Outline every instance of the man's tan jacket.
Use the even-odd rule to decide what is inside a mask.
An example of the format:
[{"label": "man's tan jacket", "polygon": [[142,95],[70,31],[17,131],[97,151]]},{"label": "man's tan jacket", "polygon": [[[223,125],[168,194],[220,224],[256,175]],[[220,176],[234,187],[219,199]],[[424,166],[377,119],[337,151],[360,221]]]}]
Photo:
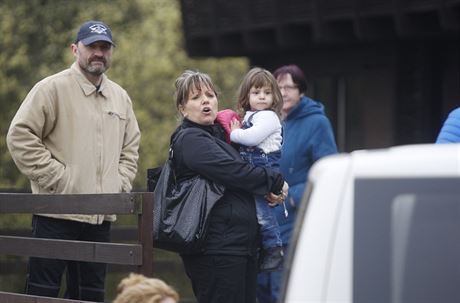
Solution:
[{"label": "man's tan jacket", "polygon": [[[11,155],[20,171],[30,179],[33,193],[107,193],[130,192],[137,169],[138,151],[140,139],[140,132],[133,110],[131,101],[126,91],[103,75],[103,79],[98,90],[82,73],[75,62],[70,68],[52,76],[46,78],[35,85],[22,103],[11,124],[7,136],[7,144]],[[114,221],[116,216],[90,215],[49,215],[46,216],[96,224],[100,224],[105,220]]]}]

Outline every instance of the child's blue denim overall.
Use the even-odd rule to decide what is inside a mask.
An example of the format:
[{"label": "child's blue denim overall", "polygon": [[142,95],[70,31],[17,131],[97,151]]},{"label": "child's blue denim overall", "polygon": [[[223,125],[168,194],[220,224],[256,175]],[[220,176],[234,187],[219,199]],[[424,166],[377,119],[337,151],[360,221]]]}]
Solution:
[{"label": "child's blue denim overall", "polygon": [[[282,246],[282,242],[278,223],[273,210],[269,205],[267,200],[262,196],[255,196],[256,204],[256,211],[262,237],[262,248],[265,249],[280,246]],[[267,167],[279,172],[279,162],[281,155],[281,150],[273,152],[267,154],[261,149],[257,147],[249,147],[241,145],[239,150],[241,157],[251,165],[259,167]],[[251,120],[256,112],[251,115],[247,121],[243,123],[242,128],[245,129],[252,126]]]}]

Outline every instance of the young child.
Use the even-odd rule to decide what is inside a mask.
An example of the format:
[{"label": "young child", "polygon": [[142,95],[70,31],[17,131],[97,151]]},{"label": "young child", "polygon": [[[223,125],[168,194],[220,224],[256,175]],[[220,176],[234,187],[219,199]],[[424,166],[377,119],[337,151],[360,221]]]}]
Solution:
[{"label": "young child", "polygon": [[160,279],[152,278],[148,278],[140,274],[131,273],[128,277],[122,279],[117,288],[117,292],[118,294],[113,303],[177,303],[179,300],[179,295],[172,287]]},{"label": "young child", "polygon": [[[230,122],[230,141],[240,145],[240,153],[243,159],[255,166],[261,166],[279,170],[279,160],[281,155],[282,133],[282,127],[279,117],[283,101],[282,96],[275,79],[269,71],[261,68],[253,68],[245,76],[240,86],[238,96],[238,111],[245,115],[241,126],[238,119],[233,118]],[[260,226],[262,237],[262,248],[259,260],[259,271],[272,271],[281,269],[284,254],[277,220],[273,211],[264,197],[258,196],[256,200],[257,219]],[[225,115],[230,116],[227,109]],[[223,127],[228,130],[228,124]],[[218,117],[218,123],[220,117],[221,113]]]}]

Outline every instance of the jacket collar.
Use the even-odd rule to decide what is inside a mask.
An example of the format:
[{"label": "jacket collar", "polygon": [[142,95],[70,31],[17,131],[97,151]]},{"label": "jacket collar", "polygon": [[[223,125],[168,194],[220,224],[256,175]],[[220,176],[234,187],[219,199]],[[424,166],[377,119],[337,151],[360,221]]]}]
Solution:
[{"label": "jacket collar", "polygon": [[298,104],[294,107],[288,115],[285,120],[291,120],[298,119],[314,114],[324,114],[324,107],[321,103],[310,98],[305,96],[302,96]]},{"label": "jacket collar", "polygon": [[177,130],[193,127],[195,127],[203,130],[209,133],[213,136],[218,138],[224,140],[224,131],[222,127],[219,123],[216,123],[212,125],[202,125],[189,120],[186,118],[184,118],[181,125],[180,126]]},{"label": "jacket collar", "polygon": [[[88,96],[94,93],[96,93],[96,86],[89,81],[85,76],[78,66],[76,62],[75,62],[70,66],[71,71],[80,87],[86,96]],[[108,96],[107,82],[108,82],[107,76],[103,73],[101,84],[98,91],[103,97],[107,98]]]}]

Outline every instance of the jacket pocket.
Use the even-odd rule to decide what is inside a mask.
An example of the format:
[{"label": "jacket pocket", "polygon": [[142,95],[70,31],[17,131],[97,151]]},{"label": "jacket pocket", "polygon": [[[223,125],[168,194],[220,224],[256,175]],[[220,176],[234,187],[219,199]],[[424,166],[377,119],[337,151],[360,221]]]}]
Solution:
[{"label": "jacket pocket", "polygon": [[121,140],[123,135],[124,135],[127,121],[127,117],[126,114],[118,110],[106,110],[105,113],[104,121],[107,125],[108,129],[110,129],[114,132],[118,132],[120,136],[120,140]]},{"label": "jacket pocket", "polygon": [[64,171],[60,179],[52,186],[47,190],[49,191],[47,192],[55,194],[54,193],[58,194],[61,193],[66,193],[67,190],[68,192],[68,185],[70,181],[70,175],[68,169],[68,167],[66,167],[65,166]]},{"label": "jacket pocket", "polygon": [[122,177],[119,173],[117,176],[118,176],[118,191],[119,193],[124,192],[129,192],[124,188],[123,183]]},{"label": "jacket pocket", "polygon": [[113,110],[108,110],[107,113],[110,117],[117,118],[121,120],[126,120],[126,116],[125,114],[120,112],[121,111]]}]

